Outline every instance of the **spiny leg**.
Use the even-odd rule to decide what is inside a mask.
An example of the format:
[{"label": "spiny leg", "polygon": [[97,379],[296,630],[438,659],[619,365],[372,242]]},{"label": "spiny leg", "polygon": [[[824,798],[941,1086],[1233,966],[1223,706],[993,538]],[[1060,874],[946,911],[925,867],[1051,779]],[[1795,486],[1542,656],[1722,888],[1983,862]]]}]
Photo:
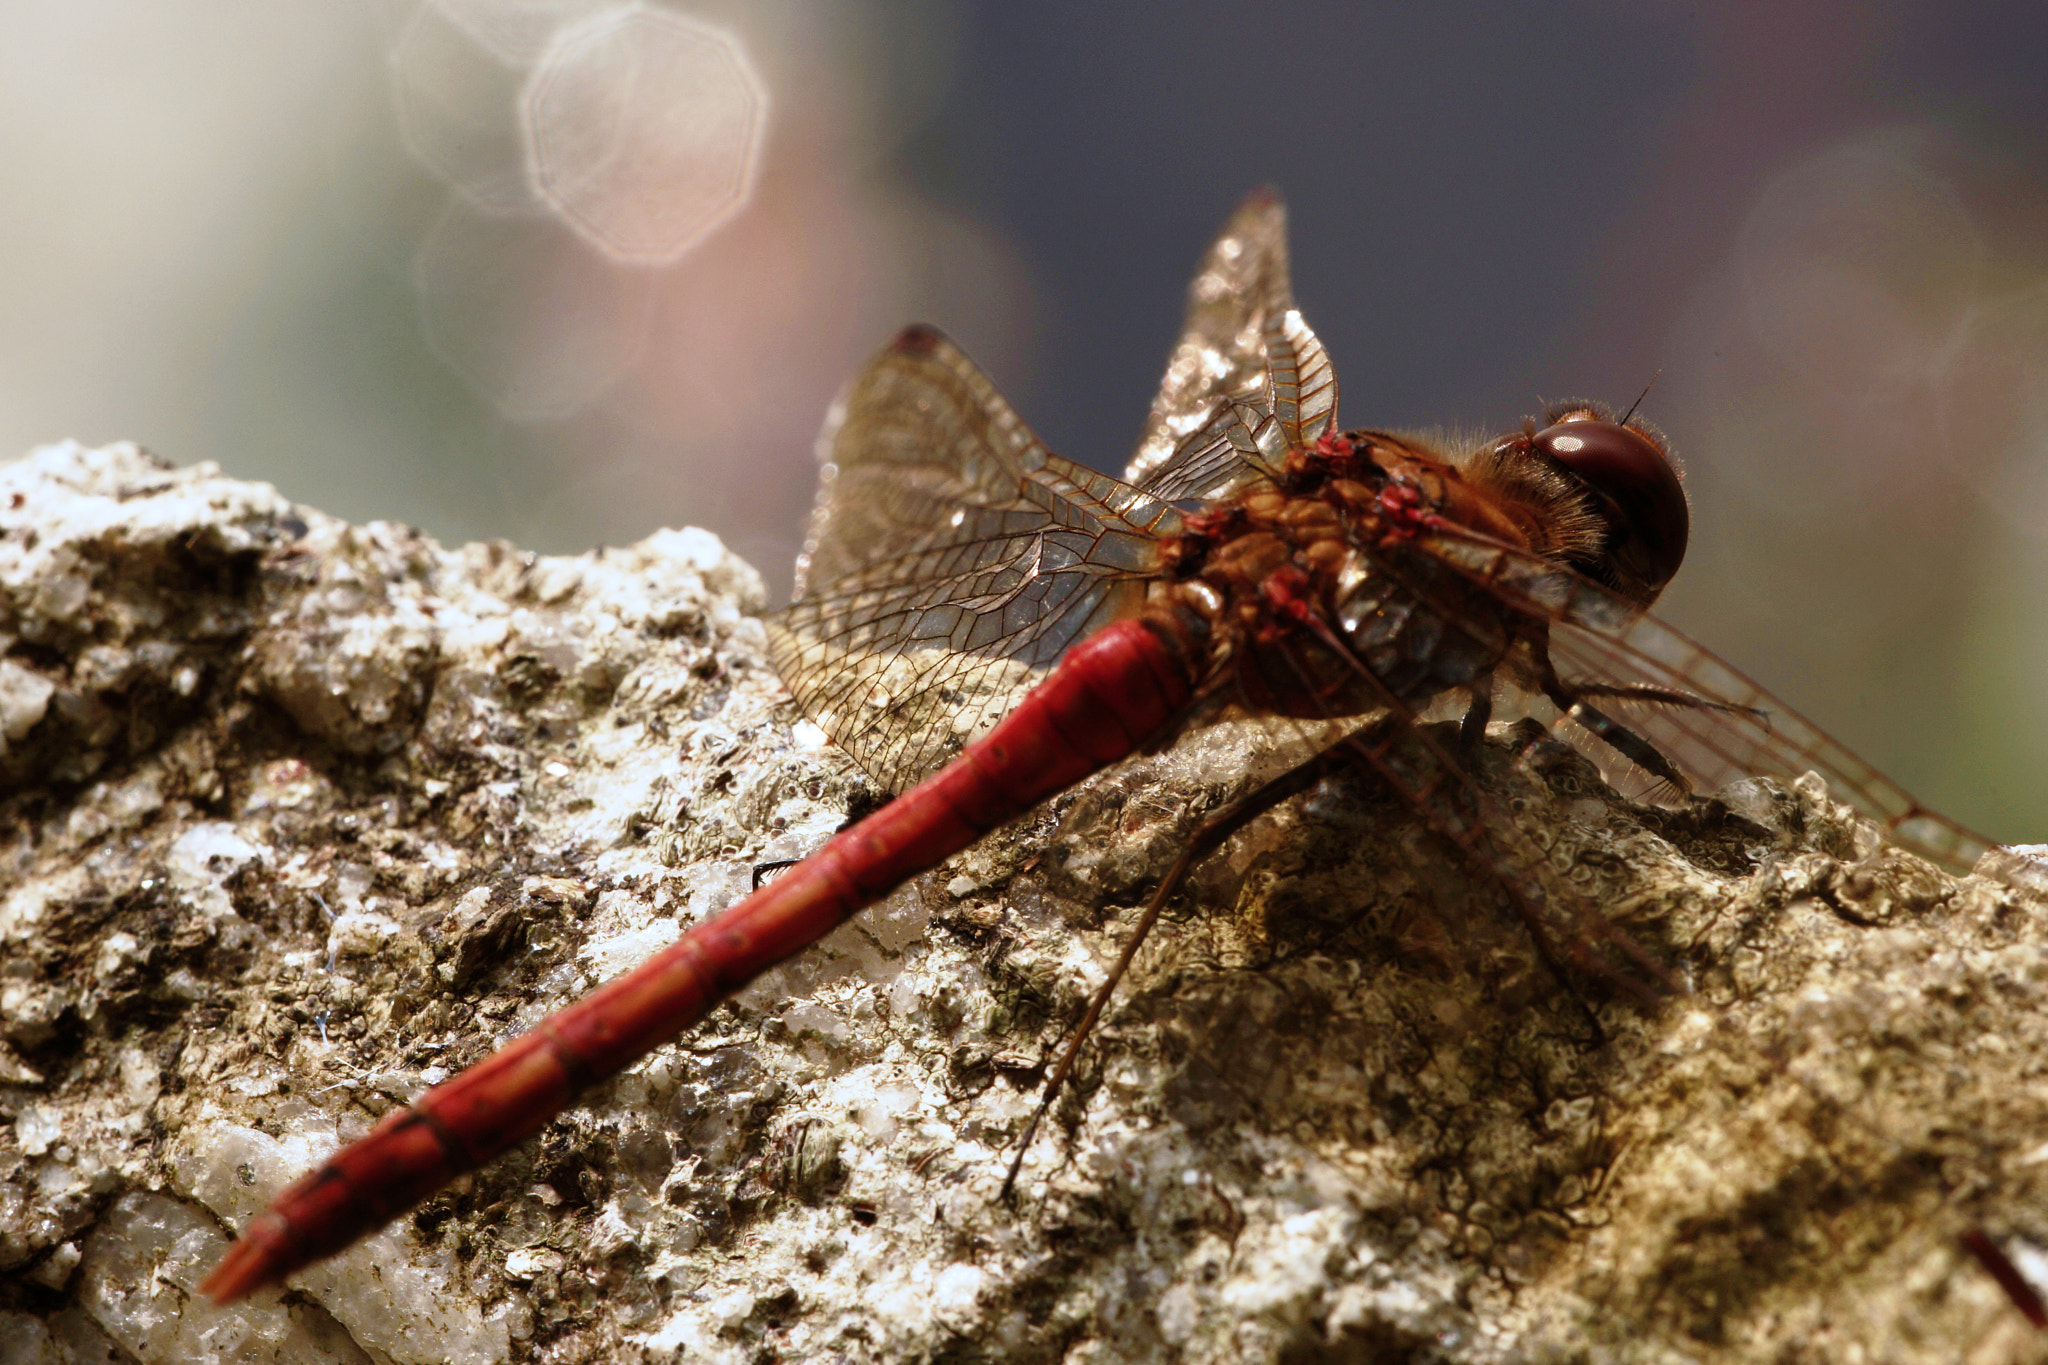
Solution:
[{"label": "spiny leg", "polygon": [[[1401,753],[1396,746],[1401,734],[1388,725],[1376,740],[1362,733],[1346,737],[1345,746],[1394,790],[1404,795],[1423,822],[1499,885],[1522,920],[1540,960],[1577,1007],[1597,1043],[1605,1041],[1605,1031],[1558,950],[1560,939],[1568,948],[1571,962],[1586,973],[1616,982],[1647,1003],[1656,1001],[1656,994],[1590,953],[1583,934],[1559,933],[1541,914],[1549,896],[1539,882],[1514,874],[1515,861],[1499,846],[1490,823],[1502,817],[1498,811],[1486,812],[1480,789],[1461,773],[1448,752],[1421,730],[1411,728],[1408,735],[1419,752]],[[1604,938],[1620,940],[1620,950],[1661,981],[1668,981],[1665,971],[1610,925],[1601,920]],[[1466,737],[1461,726],[1460,746]]]},{"label": "spiny leg", "polygon": [[[1605,941],[1670,993],[1686,993],[1666,969],[1621,930],[1597,913],[1576,921],[1592,933],[1558,933],[1542,913],[1552,899],[1539,878],[1519,875],[1519,865],[1539,865],[1541,856],[1512,857],[1500,841],[1516,837],[1509,815],[1489,801],[1446,746],[1438,742],[1397,694],[1346,649],[1325,621],[1310,615],[1302,620],[1305,632],[1352,666],[1357,677],[1379,693],[1391,716],[1409,722],[1404,728],[1379,727],[1383,736],[1376,745],[1366,743],[1366,732],[1354,732],[1344,742],[1403,794],[1431,827],[1454,842],[1498,880],[1531,932],[1541,956],[1561,982],[1570,982],[1552,948],[1558,937],[1580,967],[1625,989],[1648,1006],[1658,1002],[1658,992],[1594,955],[1588,937]],[[1395,753],[1395,736],[1411,736],[1425,754],[1426,776]],[[1473,704],[1461,726],[1460,743],[1466,741],[1483,690],[1475,687]],[[1458,788],[1455,800],[1434,800],[1447,784]],[[1288,649],[1278,651],[1306,678],[1306,671]],[[1545,684],[1566,691],[1551,673]]]},{"label": "spiny leg", "polygon": [[1691,783],[1654,744],[1591,704],[1596,699],[1684,709],[1739,713],[1755,719],[1768,727],[1768,715],[1753,708],[1718,702],[1675,688],[1652,684],[1593,684],[1565,683],[1553,670],[1546,655],[1540,685],[1545,696],[1568,718],[1681,797],[1691,793]]},{"label": "spiny leg", "polygon": [[1002,1198],[1011,1201],[1021,1166],[1037,1130],[1074,1067],[1087,1038],[1168,901],[1197,862],[1250,821],[1313,785],[1329,771],[1335,755],[1346,747],[1348,736],[1203,821],[1192,831],[1178,856],[1160,881],[1102,985],[1098,987],[1059,1060],[1020,1139],[1002,1186]]}]

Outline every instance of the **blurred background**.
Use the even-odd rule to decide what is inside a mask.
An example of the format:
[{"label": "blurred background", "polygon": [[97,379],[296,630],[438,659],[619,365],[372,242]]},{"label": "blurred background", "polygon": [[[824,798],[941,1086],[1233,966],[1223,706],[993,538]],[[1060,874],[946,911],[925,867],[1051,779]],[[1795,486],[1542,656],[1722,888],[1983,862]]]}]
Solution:
[{"label": "blurred background", "polygon": [[344,518],[409,521],[448,542],[487,537],[568,553],[685,523],[715,529],[785,594],[815,473],[812,437],[832,393],[900,323],[928,319],[952,332],[1057,451],[1120,469],[1176,331],[1185,282],[1213,229],[1250,187],[1275,183],[1291,203],[1296,294],[1336,360],[1347,424],[1492,433],[1566,395],[1628,403],[1656,375],[1644,412],[1673,438],[1694,500],[1693,554],[1660,611],[1939,807],[2003,840],[2048,840],[2048,6],[1891,0],[1848,6],[1595,0],[1547,5],[949,3],[945,0],[379,0],[311,5],[32,0],[11,5],[0,80],[0,455],[59,438],[138,440],[182,464],[207,459]]}]

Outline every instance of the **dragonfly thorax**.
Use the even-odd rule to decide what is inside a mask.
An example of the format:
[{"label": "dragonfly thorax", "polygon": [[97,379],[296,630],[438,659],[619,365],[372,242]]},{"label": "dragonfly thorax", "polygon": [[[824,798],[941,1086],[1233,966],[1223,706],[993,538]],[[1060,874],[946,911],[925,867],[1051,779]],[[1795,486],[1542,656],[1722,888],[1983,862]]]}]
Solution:
[{"label": "dragonfly thorax", "polygon": [[1435,506],[1439,489],[1421,490],[1412,480],[1388,475],[1370,442],[1335,438],[1292,453],[1276,479],[1263,481],[1188,519],[1162,556],[1180,582],[1168,601],[1206,621],[1213,677],[1233,687],[1249,707],[1304,718],[1350,717],[1397,703],[1415,708],[1451,688],[1469,688],[1490,673],[1514,643],[1511,615],[1474,583],[1403,543]]}]

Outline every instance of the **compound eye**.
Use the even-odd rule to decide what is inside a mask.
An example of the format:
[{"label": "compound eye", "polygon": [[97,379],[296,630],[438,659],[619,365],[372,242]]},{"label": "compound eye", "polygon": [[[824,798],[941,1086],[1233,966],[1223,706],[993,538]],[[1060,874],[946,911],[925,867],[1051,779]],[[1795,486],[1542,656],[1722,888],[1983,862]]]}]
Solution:
[{"label": "compound eye", "polygon": [[1591,411],[1573,412],[1531,437],[1532,446],[1577,476],[1592,493],[1610,531],[1604,554],[1616,587],[1646,606],[1670,580],[1683,562],[1689,534],[1689,516],[1685,494],[1674,467],[1660,444],[1644,431],[1605,420]]}]

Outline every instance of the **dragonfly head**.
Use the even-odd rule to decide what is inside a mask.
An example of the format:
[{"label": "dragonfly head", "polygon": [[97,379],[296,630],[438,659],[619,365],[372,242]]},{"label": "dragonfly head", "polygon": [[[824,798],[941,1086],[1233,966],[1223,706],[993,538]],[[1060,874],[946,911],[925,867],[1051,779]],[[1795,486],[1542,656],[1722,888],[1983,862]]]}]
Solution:
[{"label": "dragonfly head", "polygon": [[1682,565],[1690,531],[1687,498],[1663,438],[1641,422],[1620,423],[1599,405],[1576,401],[1550,409],[1545,426],[1528,437],[1531,448],[1577,480],[1589,493],[1593,510],[1607,529],[1596,564],[1579,566],[1592,577],[1644,606],[1653,601]]}]

